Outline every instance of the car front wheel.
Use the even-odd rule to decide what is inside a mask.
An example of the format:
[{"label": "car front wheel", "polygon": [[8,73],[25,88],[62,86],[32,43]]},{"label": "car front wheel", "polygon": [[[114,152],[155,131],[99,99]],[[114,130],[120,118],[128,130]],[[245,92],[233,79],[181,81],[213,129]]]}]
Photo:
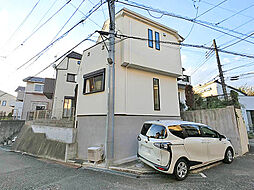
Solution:
[{"label": "car front wheel", "polygon": [[230,164],[231,163],[232,163],[234,158],[232,149],[228,148],[225,153],[224,160],[223,159],[224,163]]},{"label": "car front wheel", "polygon": [[185,179],[187,176],[189,172],[189,168],[188,163],[186,160],[181,158],[181,159],[178,160],[175,165],[174,172],[175,178],[180,181]]}]

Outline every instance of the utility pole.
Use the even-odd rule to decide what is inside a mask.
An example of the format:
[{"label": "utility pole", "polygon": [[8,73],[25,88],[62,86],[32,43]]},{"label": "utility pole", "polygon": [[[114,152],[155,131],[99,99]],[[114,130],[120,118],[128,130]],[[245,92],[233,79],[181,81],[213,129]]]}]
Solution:
[{"label": "utility pole", "polygon": [[114,157],[114,115],[115,95],[115,0],[107,0],[108,1],[109,17],[110,21],[109,30],[109,43],[108,60],[107,58],[108,64],[108,70],[107,74],[108,78],[107,99],[107,112],[106,125],[105,146],[105,155],[106,167],[108,168],[112,161]]},{"label": "utility pole", "polygon": [[214,38],[213,43],[215,52],[217,61],[218,68],[219,72],[219,75],[221,82],[222,87],[224,98],[227,102],[228,100],[227,92],[226,90],[226,86],[223,74],[222,67],[220,61],[217,47],[215,39]]}]

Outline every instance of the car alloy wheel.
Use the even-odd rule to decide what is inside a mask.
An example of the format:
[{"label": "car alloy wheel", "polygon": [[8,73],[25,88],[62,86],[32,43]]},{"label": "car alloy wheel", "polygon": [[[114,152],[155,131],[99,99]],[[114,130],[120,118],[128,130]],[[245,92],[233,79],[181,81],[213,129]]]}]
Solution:
[{"label": "car alloy wheel", "polygon": [[229,147],[226,151],[225,155],[224,162],[229,164],[233,162],[234,157],[233,156],[233,152]]},{"label": "car alloy wheel", "polygon": [[189,171],[189,167],[187,161],[184,159],[179,159],[176,164],[175,167],[175,169],[174,174],[177,180],[184,180],[187,176]]}]

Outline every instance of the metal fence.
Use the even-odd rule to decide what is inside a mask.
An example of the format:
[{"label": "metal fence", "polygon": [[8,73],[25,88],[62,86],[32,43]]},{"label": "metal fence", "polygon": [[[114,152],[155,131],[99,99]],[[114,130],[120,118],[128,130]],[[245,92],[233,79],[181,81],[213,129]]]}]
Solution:
[{"label": "metal fence", "polygon": [[[55,118],[52,118],[52,111],[50,110],[35,110],[37,111],[32,111],[27,113],[27,120],[31,121],[32,120],[55,120]],[[61,119],[73,121],[74,119],[74,114],[72,114],[68,117],[64,117]]]}]

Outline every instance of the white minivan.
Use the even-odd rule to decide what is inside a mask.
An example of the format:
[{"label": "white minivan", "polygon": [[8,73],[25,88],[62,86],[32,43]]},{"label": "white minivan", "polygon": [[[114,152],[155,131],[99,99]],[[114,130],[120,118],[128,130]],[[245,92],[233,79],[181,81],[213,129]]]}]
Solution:
[{"label": "white minivan", "polygon": [[142,128],[141,133],[138,137],[138,152],[137,154],[140,160],[159,171],[170,174],[174,174],[177,180],[182,180],[186,178],[190,168],[199,167],[217,161],[222,160],[226,163],[232,163],[234,156],[234,150],[230,141],[223,135],[212,129],[208,126],[203,124],[185,121],[171,120],[159,120],[155,121],[149,121],[145,122]]}]

